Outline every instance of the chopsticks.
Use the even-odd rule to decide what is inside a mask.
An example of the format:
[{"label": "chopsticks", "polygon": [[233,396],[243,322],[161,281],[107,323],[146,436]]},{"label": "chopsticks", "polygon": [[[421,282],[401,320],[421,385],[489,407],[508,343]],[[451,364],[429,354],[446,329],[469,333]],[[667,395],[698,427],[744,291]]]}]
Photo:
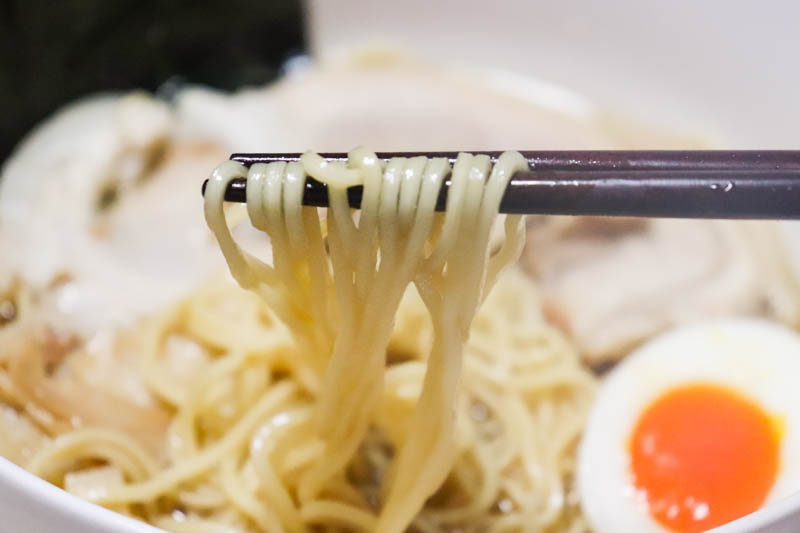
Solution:
[{"label": "chopsticks", "polygon": [[[512,214],[548,214],[645,217],[759,219],[800,219],[800,151],[520,151],[529,162],[530,170],[513,175],[501,202],[500,212]],[[241,153],[229,157],[245,166],[276,161],[298,161],[302,154],[277,154]],[[309,177],[303,199],[304,206],[327,206],[327,190],[325,185]],[[246,179],[236,179],[226,189],[226,201],[246,202]],[[417,152],[413,153],[377,153],[379,158],[426,156],[456,159],[457,152]],[[361,187],[353,187],[348,190],[349,204],[356,209],[360,204]],[[437,210],[444,210],[449,181],[445,181],[437,203]],[[327,160],[346,161],[347,153],[322,153]],[[503,152],[470,152],[486,154],[495,159]]]}]

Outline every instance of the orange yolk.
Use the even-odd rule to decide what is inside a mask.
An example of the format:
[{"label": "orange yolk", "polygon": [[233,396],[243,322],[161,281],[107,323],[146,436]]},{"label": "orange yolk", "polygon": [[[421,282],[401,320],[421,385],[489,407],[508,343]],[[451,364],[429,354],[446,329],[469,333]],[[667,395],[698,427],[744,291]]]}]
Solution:
[{"label": "orange yolk", "polygon": [[711,384],[693,384],[672,389],[652,403],[643,413],[631,435],[629,447],[635,487],[646,495],[650,514],[661,524],[675,532],[700,532],[726,523],[756,510],[762,505],[776,477],[779,458],[779,436],[774,420],[755,403],[732,390]]}]

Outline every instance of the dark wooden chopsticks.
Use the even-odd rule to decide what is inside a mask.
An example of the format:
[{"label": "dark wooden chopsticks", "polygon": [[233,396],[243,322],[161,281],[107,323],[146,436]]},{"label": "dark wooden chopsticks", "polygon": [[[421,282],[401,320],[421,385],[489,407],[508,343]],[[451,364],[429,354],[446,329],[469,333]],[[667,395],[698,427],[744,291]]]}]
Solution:
[{"label": "dark wooden chopsticks", "polygon": [[[514,174],[501,203],[501,212],[508,213],[698,218],[775,219],[800,219],[800,151],[771,151],[520,151],[529,163],[530,171]],[[297,161],[302,154],[251,154],[234,154],[229,158],[248,167],[253,164],[277,161]],[[327,206],[327,192],[325,185],[308,178],[303,201],[304,205]],[[245,202],[246,179],[236,179],[230,185],[225,196],[228,201]],[[455,159],[458,152],[427,152],[423,153],[377,153],[380,158],[424,156]],[[361,187],[348,189],[350,206],[360,207]],[[449,182],[445,181],[436,209],[444,209]],[[322,153],[328,160],[347,160],[347,153]],[[484,153],[496,158],[501,152],[475,152]]]}]

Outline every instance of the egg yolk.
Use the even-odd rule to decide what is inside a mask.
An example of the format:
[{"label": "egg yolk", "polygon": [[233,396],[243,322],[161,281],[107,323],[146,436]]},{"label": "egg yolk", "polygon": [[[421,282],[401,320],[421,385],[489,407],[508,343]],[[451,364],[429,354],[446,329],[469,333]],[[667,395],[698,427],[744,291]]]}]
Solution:
[{"label": "egg yolk", "polygon": [[650,515],[673,532],[700,532],[726,523],[756,510],[762,505],[776,477],[779,458],[779,432],[774,420],[755,403],[733,390],[711,384],[691,384],[672,389],[652,403],[640,417],[630,437],[629,448],[635,487],[646,496]]}]

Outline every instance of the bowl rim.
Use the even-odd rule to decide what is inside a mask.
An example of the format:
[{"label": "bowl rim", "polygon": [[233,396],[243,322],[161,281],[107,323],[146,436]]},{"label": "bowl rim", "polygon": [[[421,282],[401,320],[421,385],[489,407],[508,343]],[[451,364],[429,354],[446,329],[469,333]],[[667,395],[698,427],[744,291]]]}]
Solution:
[{"label": "bowl rim", "polygon": [[[8,493],[12,498],[2,498],[7,504],[26,500],[38,509],[46,510],[51,516],[50,520],[68,520],[76,526],[82,528],[90,525],[98,531],[113,531],[117,533],[165,533],[163,530],[97,505],[72,494],[38,477],[0,456],[0,494]],[[779,525],[791,526],[800,520],[800,492],[796,492],[748,515],[710,531],[710,533],[753,533],[774,528]]]},{"label": "bowl rim", "polygon": [[749,533],[768,532],[773,533],[795,531],[800,521],[800,491],[775,501],[756,511],[729,523],[710,530],[708,533]]},{"label": "bowl rim", "polygon": [[[38,477],[3,457],[0,457],[0,497],[0,508],[13,505],[19,510],[11,514],[12,520],[22,518],[27,514],[42,512],[50,516],[45,520],[37,521],[32,518],[31,524],[59,523],[72,525],[76,531],[90,529],[87,531],[113,531],[117,533],[165,533],[163,530],[92,503],[68,492]],[[8,510],[2,514],[9,516]],[[14,524],[18,527],[26,524]],[[34,527],[33,531],[38,531],[38,527]]]}]

